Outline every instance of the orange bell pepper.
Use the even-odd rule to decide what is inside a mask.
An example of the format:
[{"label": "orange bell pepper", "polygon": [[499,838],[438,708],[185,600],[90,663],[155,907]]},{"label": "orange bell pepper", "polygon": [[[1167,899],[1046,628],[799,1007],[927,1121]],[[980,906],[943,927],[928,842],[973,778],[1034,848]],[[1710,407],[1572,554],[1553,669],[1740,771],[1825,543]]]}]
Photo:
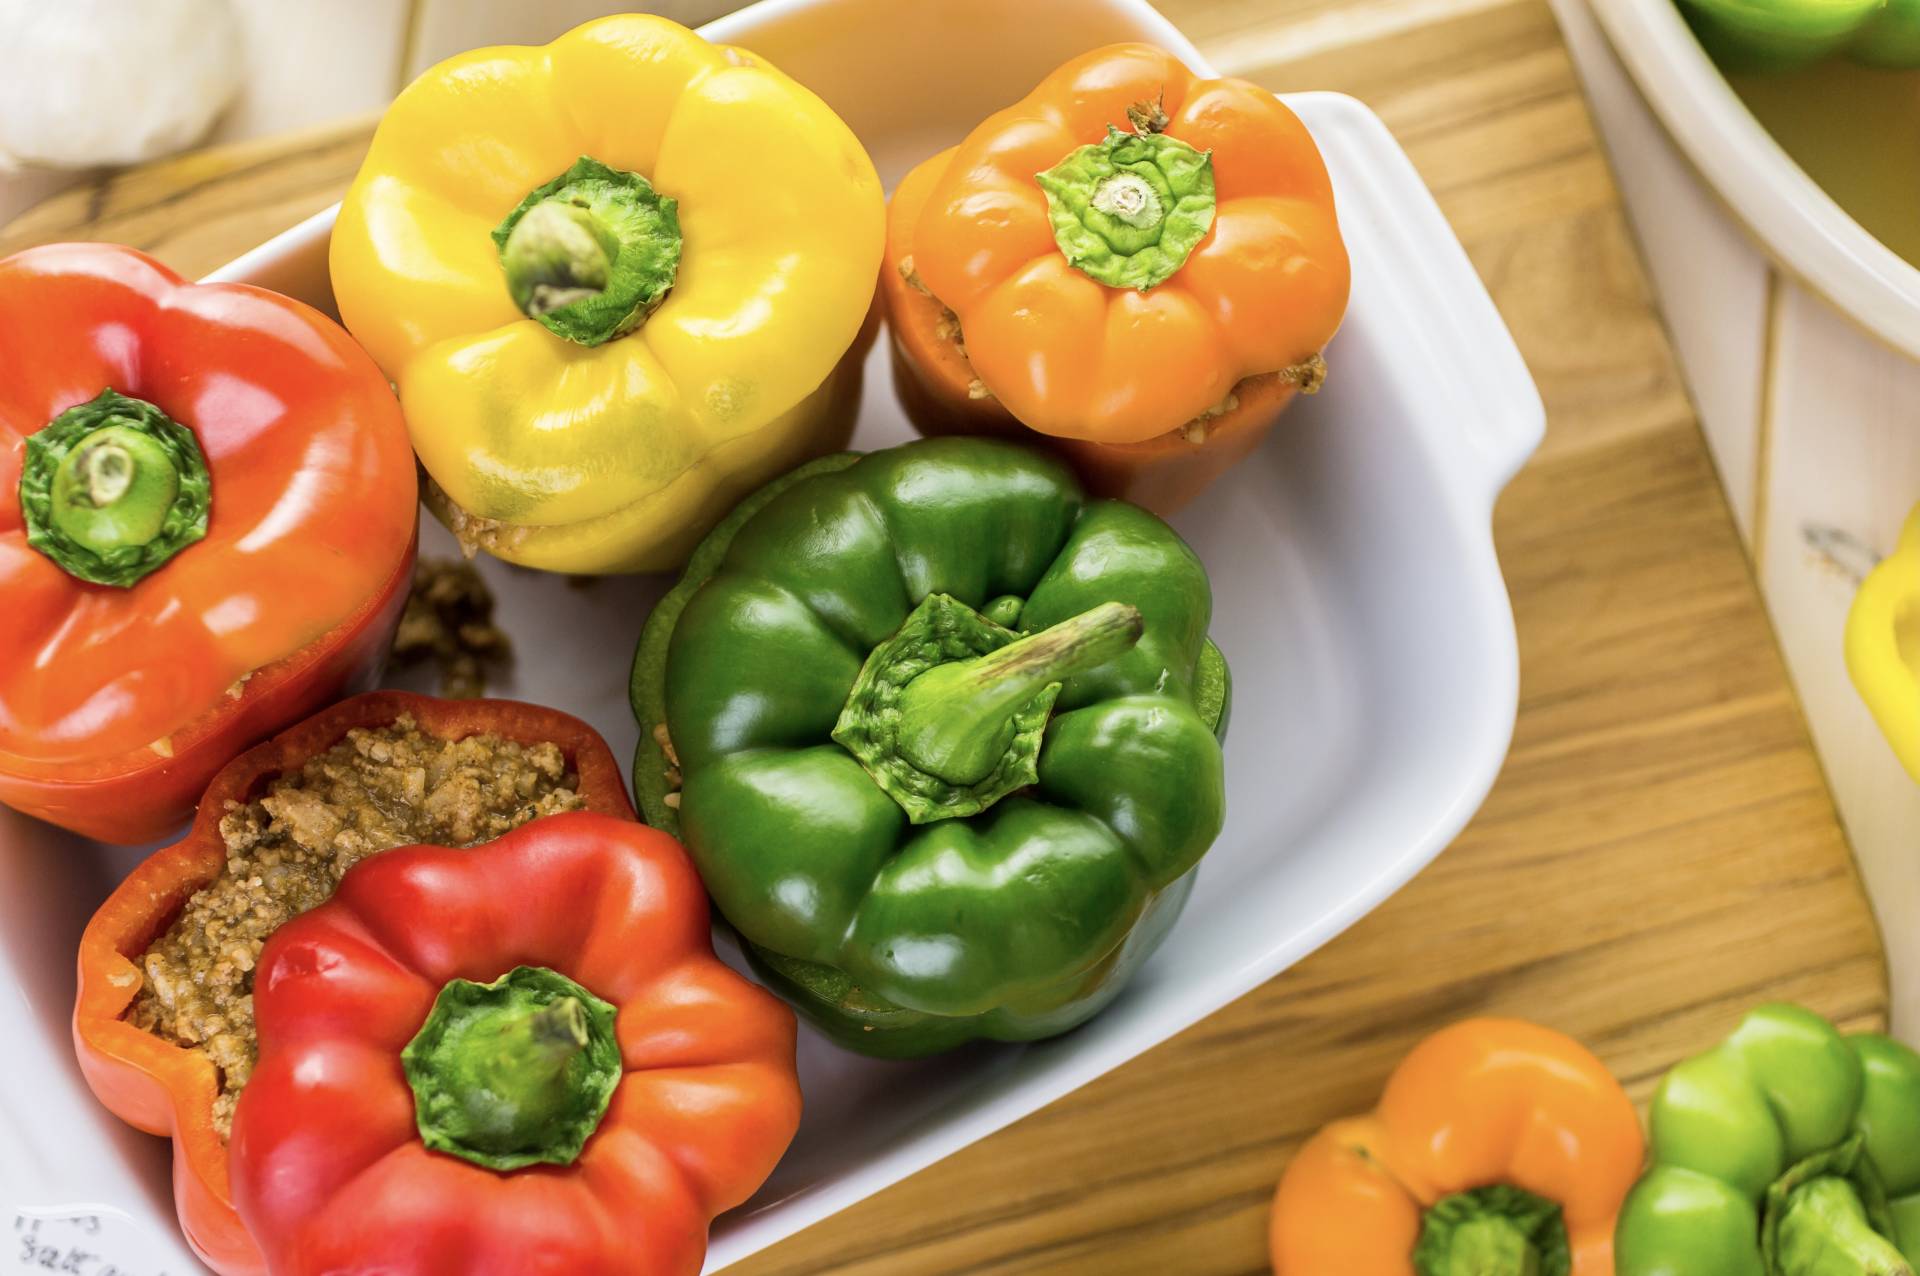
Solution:
[{"label": "orange bell pepper", "polygon": [[917,425],[926,432],[1038,433],[1078,466],[1094,489],[1170,513],[1260,442],[1297,389],[1316,389],[1325,370],[1320,355],[1343,318],[1351,280],[1328,174],[1313,140],[1296,116],[1270,93],[1244,81],[1199,79],[1162,49],[1128,43],[1090,52],[1055,71],[1024,100],[990,117],[957,146],[933,156],[907,175],[891,199],[883,286],[903,396]]},{"label": "orange bell pepper", "polygon": [[1557,1032],[1522,1021],[1474,1018],[1445,1028],[1419,1044],[1394,1071],[1374,1113],[1329,1124],[1291,1162],[1276,1192],[1269,1236],[1277,1276],[1444,1276],[1460,1270],[1499,1276],[1527,1273],[1611,1276],[1614,1221],[1641,1168],[1644,1144],[1635,1108],[1605,1066],[1580,1044]]},{"label": "orange bell pepper", "polygon": [[73,1034],[81,1070],[97,1098],[116,1115],[142,1131],[173,1139],[176,1206],[184,1234],[197,1253],[221,1276],[263,1276],[265,1263],[234,1207],[226,1145],[212,1121],[219,1080],[211,1061],[126,1021],[144,980],[136,963],[195,893],[217,880],[228,859],[218,826],[230,803],[244,803],[275,775],[295,769],[343,739],[354,728],[385,726],[408,714],[426,735],[453,740],[484,732],[527,743],[553,742],[565,755],[589,811],[632,820],[622,769],[596,731],[571,715],[530,705],[496,700],[450,701],[386,690],[344,700],[237,757],[214,777],[186,838],[153,854],[125,879],[93,916],[81,937]]}]

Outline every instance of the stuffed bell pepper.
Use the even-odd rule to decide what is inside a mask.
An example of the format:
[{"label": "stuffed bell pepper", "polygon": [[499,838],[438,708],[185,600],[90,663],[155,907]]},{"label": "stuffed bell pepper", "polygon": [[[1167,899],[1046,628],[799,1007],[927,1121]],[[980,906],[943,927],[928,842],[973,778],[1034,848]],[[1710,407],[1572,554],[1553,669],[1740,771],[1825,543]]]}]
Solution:
[{"label": "stuffed bell pepper", "polygon": [[542,816],[583,810],[632,819],[620,768],[595,731],[568,715],[524,704],[483,700],[447,701],[398,692],[375,692],[341,702],[239,757],[213,780],[188,837],[148,858],[116,889],[90,921],[80,943],[74,1034],[81,1069],[99,1100],[131,1125],[174,1140],[174,1183],[181,1226],[192,1246],[222,1276],[263,1272],[261,1255],[235,1211],[226,1149],[237,1103],[253,1075],[260,1045],[257,971],[265,944],[287,921],[328,899],[354,864],[391,848],[419,843],[458,847],[486,842]]},{"label": "stuffed bell pepper", "polygon": [[1194,868],[1222,826],[1227,667],[1206,636],[1212,603],[1206,574],[1195,554],[1158,518],[1122,501],[1090,501],[1060,463],[1008,442],[943,438],[815,462],[755,495],[713,533],[647,623],[636,659],[632,694],[643,735],[634,778],[647,820],[685,840],[719,908],[766,979],[840,1043],[871,1055],[918,1057],[976,1038],[1027,1040],[1065,1032],[1105,1006],[1167,934],[1192,886]]},{"label": "stuffed bell pepper", "polygon": [[1244,81],[1200,79],[1161,49],[1131,43],[1093,51],[1058,69],[1030,94],[907,174],[891,198],[883,286],[903,399],[924,432],[1007,433],[1051,446],[1072,461],[1094,490],[1169,514],[1256,446],[1296,391],[1317,389],[1326,373],[1322,352],[1342,321],[1350,273],[1327,171],[1312,138],[1292,112],[1269,92]]},{"label": "stuffed bell pepper", "polygon": [[670,837],[632,822],[589,813],[541,819],[475,850],[411,847],[366,861],[346,876],[334,898],[279,930],[262,954],[255,994],[262,1053],[235,1117],[231,1159],[235,1200],[275,1276],[329,1276],[346,1271],[401,1276],[564,1273],[574,1276],[698,1276],[712,1218],[756,1191],[792,1140],[800,1115],[793,1014],[713,956],[706,893],[685,854]]},{"label": "stuffed bell pepper", "polygon": [[377,676],[408,593],[418,509],[415,469],[398,405],[383,375],[343,330],[305,305],[253,287],[190,284],[142,254],[112,245],[68,244],[31,249],[0,262],[0,598],[0,802],[91,837],[124,844],[153,840],[183,825],[212,775],[245,748]]},{"label": "stuffed bell pepper", "polygon": [[461,54],[425,72],[391,106],[343,203],[331,242],[331,280],[345,323],[397,385],[416,449],[430,479],[427,502],[466,545],[524,565],[577,574],[677,567],[700,536],[742,496],[795,464],[843,444],[859,387],[860,340],[872,303],[884,236],[883,196],[871,162],[850,130],[818,98],[755,55],[709,43],[663,18],[629,15],[588,23],[547,46],[488,48]]},{"label": "stuffed bell pepper", "polygon": [[1734,71],[1782,71],[1803,67],[1839,53],[1867,66],[1890,69],[1920,69],[1920,0],[1681,0],[1682,12],[1716,62]]},{"label": "stuffed bell pepper", "polygon": [[1920,1256],[1920,1054],[1880,1034],[1842,1035],[1820,1016],[1797,1006],[1775,1004],[1753,1010],[1720,1046],[1678,1064],[1663,1080],[1651,1105],[1651,1161],[1620,1216],[1616,1245],[1620,1276],[1912,1276]]},{"label": "stuffed bell pepper", "polygon": [[[1641,1164],[1643,1145],[1637,1114],[1618,1082],[1584,1046],[1552,1030],[1516,1020],[1474,1019],[1451,1025],[1423,1041],[1394,1069],[1375,1112],[1327,1125],[1290,1162],[1276,1193],[1271,1221],[1271,1247],[1275,1276],[1612,1276],[1614,1220]],[[1719,1276],[1721,1268],[1675,1269],[1689,1276]]]}]

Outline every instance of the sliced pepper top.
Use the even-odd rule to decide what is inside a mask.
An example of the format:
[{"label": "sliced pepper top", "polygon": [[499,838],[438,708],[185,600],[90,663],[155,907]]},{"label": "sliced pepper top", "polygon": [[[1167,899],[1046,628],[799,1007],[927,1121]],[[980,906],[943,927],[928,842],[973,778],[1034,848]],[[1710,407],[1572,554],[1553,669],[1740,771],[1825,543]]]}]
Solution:
[{"label": "sliced pepper top", "polygon": [[929,440],[817,470],[777,495],[734,532],[723,559],[676,616],[665,661],[665,718],[684,783],[676,819],[722,912],[760,950],[839,971],[864,995],[935,1016],[980,1016],[1017,1003],[1050,1007],[1101,971],[1157,897],[1190,870],[1220,830],[1224,802],[1221,748],[1201,707],[1210,589],[1199,559],[1162,521],[1123,502],[1087,502],[1062,466],[1019,447],[977,439]]}]

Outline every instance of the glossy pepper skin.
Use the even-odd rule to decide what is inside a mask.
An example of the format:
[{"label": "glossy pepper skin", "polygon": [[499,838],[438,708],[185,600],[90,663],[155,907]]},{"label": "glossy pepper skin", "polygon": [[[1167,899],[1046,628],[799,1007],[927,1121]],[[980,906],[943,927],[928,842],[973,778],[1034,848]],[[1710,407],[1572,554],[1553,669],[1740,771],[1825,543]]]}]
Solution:
[{"label": "glossy pepper skin", "polygon": [[1868,66],[1895,69],[1920,68],[1920,0],[1681,0],[1682,12],[1716,62],[1733,71],[1781,71],[1803,67],[1830,56],[1843,55]]},{"label": "glossy pepper skin", "polygon": [[1819,1015],[1798,1006],[1775,1004],[1756,1008],[1718,1047],[1679,1063],[1663,1080],[1652,1102],[1650,1162],[1621,1212],[1616,1243],[1621,1276],[1909,1276],[1920,1253],[1920,1055],[1885,1036],[1867,1033],[1843,1035]]},{"label": "glossy pepper skin", "polygon": [[[496,47],[461,54],[425,72],[392,105],[342,206],[331,244],[332,280],[344,322],[398,385],[435,511],[470,543],[520,564],[577,574],[676,568],[700,536],[743,495],[797,463],[843,444],[859,385],[859,341],[870,310],[883,241],[884,199],[871,163],[852,132],[820,100],[751,53],[710,44],[666,19],[632,14],[586,24],[544,47]],[[526,242],[496,237],[528,201],[585,158],[613,171],[579,186],[582,201],[608,200],[602,220],[567,221],[578,208],[559,191],[524,222],[545,221]],[[596,311],[618,282],[622,262],[652,253],[651,273],[620,317]],[[525,285],[531,311],[578,292],[586,298],[533,317],[510,290]],[[646,211],[645,226],[620,223],[617,253],[605,243],[620,211]]]},{"label": "glossy pepper skin", "polygon": [[[31,249],[0,261],[0,343],[8,368],[0,383],[0,592],[8,611],[0,632],[0,802],[88,836],[120,844],[153,840],[182,826],[213,774],[249,745],[374,679],[384,659],[410,583],[418,505],[415,471],[398,405],[380,372],[339,326],[299,302],[245,285],[191,285],[141,253],[109,244],[63,244]],[[45,518],[88,536],[86,498],[68,486],[88,453],[136,466],[131,484],[96,471],[113,500],[92,514],[114,516],[155,477],[182,491],[199,475],[198,509],[171,511],[199,533],[128,531],[123,555],[142,545],[162,551],[98,584],[67,534],[35,535],[36,485]],[[131,429],[136,420],[169,422],[157,434],[184,468],[173,474]],[[62,421],[79,427],[63,453],[42,450]],[[131,443],[97,449],[112,434]]]},{"label": "glossy pepper skin", "polygon": [[194,894],[217,879],[227,860],[218,824],[229,803],[244,803],[274,776],[297,768],[342,740],[351,729],[386,725],[410,715],[425,734],[449,740],[486,732],[528,743],[551,741],[561,748],[589,811],[616,818],[634,817],[619,765],[597,733],[579,719],[548,709],[508,701],[442,699],[383,690],[342,701],[236,758],[213,779],[187,837],[149,857],[115,889],[90,920],[80,942],[73,1034],[80,1069],[97,1098],[120,1118],[146,1133],[173,1138],[176,1204],[183,1232],[195,1251],[221,1276],[258,1276],[267,1268],[234,1207],[226,1146],[213,1124],[212,1112],[219,1085],[212,1063],[128,1022],[125,1018],[143,984],[137,961]]},{"label": "glossy pepper skin", "polygon": [[[787,1148],[800,1119],[793,1015],[776,999],[724,966],[712,953],[706,895],[690,861],[671,837],[631,822],[575,812],[545,817],[471,851],[414,846],[376,856],[350,869],[333,899],[285,926],[267,945],[255,985],[262,1057],[236,1112],[232,1156],[236,1202],[277,1276],[378,1272],[391,1276],[470,1276],[551,1271],[597,1276],[697,1276],[711,1218],[751,1196]],[[590,1133],[576,1156],[577,1136],[548,1163],[500,1171],[422,1142],[423,1131],[437,1128],[417,1102],[424,1022],[454,980],[485,984],[517,968],[541,969],[607,1009],[612,1091],[588,1096]],[[435,1097],[485,1100],[492,1078],[485,1055],[467,1057],[477,1076],[450,1069]]]},{"label": "glossy pepper skin", "polygon": [[1916,782],[1920,782],[1920,653],[1916,653],[1910,635],[1920,630],[1920,507],[1908,517],[1896,550],[1879,564],[1860,587],[1850,611],[1845,634],[1846,659],[1851,678],[1901,762]]},{"label": "glossy pepper skin", "polygon": [[[1032,451],[996,441],[945,439],[817,462],[758,495],[703,544],[685,581],[652,614],[636,660],[633,693],[643,738],[635,778],[648,821],[684,837],[717,904],[771,984],[843,1045],[871,1054],[904,1057],[934,1053],[974,1038],[1025,1040],[1061,1033],[1099,1011],[1166,935],[1222,822],[1225,665],[1205,637],[1211,606],[1207,576],[1191,550],[1157,518],[1121,502],[1088,502],[1064,466]],[[980,610],[999,619],[1000,650],[1052,658],[1069,637],[1077,672],[1041,672],[1017,699],[1057,680],[1057,696],[1012,736],[1007,713],[950,686],[931,710],[902,695],[902,722],[919,717],[963,752],[983,742],[1033,769],[966,787],[933,783],[844,725],[865,665],[931,606],[950,622]],[[898,797],[855,755],[862,750],[892,783],[923,783],[940,798]],[[941,669],[987,668],[947,659]]]},{"label": "glossy pepper skin", "polygon": [[[1374,1112],[1325,1126],[1292,1160],[1278,1187],[1269,1229],[1276,1276],[1612,1276],[1614,1218],[1640,1167],[1643,1145],[1635,1108],[1605,1067],[1580,1044],[1550,1029],[1511,1019],[1471,1019],[1443,1029],[1421,1042],[1395,1069]],[[1512,1228],[1484,1216],[1513,1208],[1512,1196],[1532,1197],[1537,1236],[1526,1247],[1513,1243]],[[1462,1227],[1449,1216],[1480,1220]]]},{"label": "glossy pepper skin", "polygon": [[[1174,512],[1259,443],[1298,387],[1316,388],[1323,368],[1318,358],[1344,317],[1350,272],[1325,163],[1303,125],[1273,94],[1241,80],[1202,80],[1157,47],[1128,44],[1093,50],[1055,71],[1026,98],[988,118],[961,143],[926,160],[903,179],[889,203],[886,264],[881,277],[903,400],[922,431],[1020,435],[1065,455],[1097,494],[1130,499],[1162,514]],[[1103,283],[1069,261],[1085,240],[1057,235],[1042,177],[1079,149],[1115,138],[1127,146],[1143,145],[1142,134],[1173,139],[1208,157],[1212,176],[1210,226],[1179,265],[1160,281],[1093,265],[1122,283]]]}]

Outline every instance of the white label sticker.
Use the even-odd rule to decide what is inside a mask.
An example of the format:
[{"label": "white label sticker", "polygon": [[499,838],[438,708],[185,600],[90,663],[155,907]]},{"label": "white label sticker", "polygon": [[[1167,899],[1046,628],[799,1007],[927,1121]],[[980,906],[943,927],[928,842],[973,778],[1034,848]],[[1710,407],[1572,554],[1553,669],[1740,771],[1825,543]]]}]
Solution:
[{"label": "white label sticker", "polygon": [[19,1210],[14,1213],[5,1262],[0,1262],[0,1272],[60,1273],[69,1276],[169,1276],[168,1268],[156,1265],[154,1241],[131,1218],[112,1210]]}]

